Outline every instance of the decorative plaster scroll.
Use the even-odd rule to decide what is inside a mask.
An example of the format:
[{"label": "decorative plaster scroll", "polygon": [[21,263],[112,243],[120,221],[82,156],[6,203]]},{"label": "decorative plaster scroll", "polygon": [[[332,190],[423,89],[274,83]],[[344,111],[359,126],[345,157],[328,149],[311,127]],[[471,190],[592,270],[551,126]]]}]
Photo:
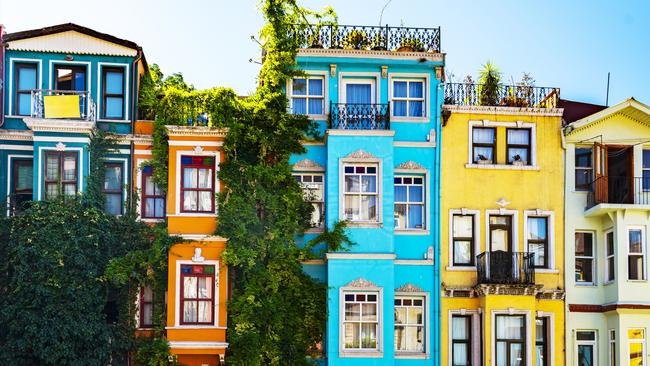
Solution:
[{"label": "decorative plaster scroll", "polygon": [[345,158],[360,159],[378,159],[374,155],[361,149],[358,150],[346,156]]},{"label": "decorative plaster scroll", "polygon": [[315,169],[324,170],[324,167],[311,159],[306,158],[299,161],[294,164],[294,169],[308,169],[313,170]]},{"label": "decorative plaster scroll", "polygon": [[421,165],[418,163],[411,160],[399,164],[396,168],[396,169],[415,170],[424,170],[425,168]]},{"label": "decorative plaster scroll", "polygon": [[378,288],[378,286],[372,282],[364,279],[363,278],[359,278],[353,281],[344,286],[346,287],[361,288]]},{"label": "decorative plaster scroll", "polygon": [[59,142],[55,145],[56,151],[65,151],[66,147],[65,143]]},{"label": "decorative plaster scroll", "polygon": [[395,292],[407,292],[411,293],[420,292],[426,292],[421,288],[409,283],[406,284],[401,286],[395,289]]}]

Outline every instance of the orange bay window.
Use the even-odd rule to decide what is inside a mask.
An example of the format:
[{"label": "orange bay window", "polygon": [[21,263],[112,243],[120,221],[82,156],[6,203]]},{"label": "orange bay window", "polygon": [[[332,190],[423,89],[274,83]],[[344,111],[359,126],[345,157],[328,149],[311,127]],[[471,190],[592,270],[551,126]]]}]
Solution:
[{"label": "orange bay window", "polygon": [[180,291],[181,295],[180,303],[181,309],[181,315],[180,324],[185,325],[213,325],[214,321],[215,287],[215,266],[211,265],[181,265],[181,287]]},{"label": "orange bay window", "polygon": [[182,212],[205,213],[214,213],[214,197],[215,193],[214,180],[215,158],[210,156],[181,156],[181,169],[182,173],[181,186]]}]

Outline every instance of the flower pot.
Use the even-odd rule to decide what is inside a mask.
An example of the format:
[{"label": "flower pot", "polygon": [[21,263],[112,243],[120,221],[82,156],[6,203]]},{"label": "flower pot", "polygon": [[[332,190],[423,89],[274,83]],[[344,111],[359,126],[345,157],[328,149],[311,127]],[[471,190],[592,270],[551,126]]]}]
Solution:
[{"label": "flower pot", "polygon": [[528,165],[527,162],[527,161],[520,160],[516,160],[512,162],[512,165],[519,166],[524,166]]},{"label": "flower pot", "polygon": [[493,164],[492,160],[479,160],[478,159],[477,164],[482,165],[486,165]]},{"label": "flower pot", "polygon": [[416,50],[411,46],[400,46],[397,50],[397,52],[413,52]]}]

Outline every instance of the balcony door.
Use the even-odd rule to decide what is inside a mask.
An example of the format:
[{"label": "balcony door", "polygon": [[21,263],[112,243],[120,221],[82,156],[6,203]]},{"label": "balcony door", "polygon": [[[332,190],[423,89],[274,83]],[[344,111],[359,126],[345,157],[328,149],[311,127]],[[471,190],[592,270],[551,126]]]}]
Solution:
[{"label": "balcony door", "polygon": [[489,220],[489,224],[488,263],[488,270],[491,279],[498,283],[509,283],[516,279],[516,262],[513,258],[512,253],[512,216],[504,215],[490,215]]},{"label": "balcony door", "polygon": [[[54,75],[55,79],[54,81],[55,87],[54,89],[62,94],[73,94],[67,92],[77,92],[81,94],[87,91],[86,66],[78,66],[56,65]],[[86,109],[86,96],[79,96],[79,102],[80,114],[83,116]]]},{"label": "balcony door", "polygon": [[345,80],[344,78],[343,85],[344,83],[343,92],[343,99],[346,104],[359,104],[366,105],[374,103],[375,97],[375,79],[351,79]]},{"label": "balcony door", "polygon": [[345,106],[339,109],[340,118],[345,124],[347,129],[375,129],[377,122],[377,113],[375,103],[375,79],[344,79],[343,83],[341,99],[345,101]]},{"label": "balcony door", "polygon": [[632,148],[629,146],[618,147],[620,146],[607,146],[606,151],[607,193],[609,203],[634,203],[633,173],[633,165]]}]

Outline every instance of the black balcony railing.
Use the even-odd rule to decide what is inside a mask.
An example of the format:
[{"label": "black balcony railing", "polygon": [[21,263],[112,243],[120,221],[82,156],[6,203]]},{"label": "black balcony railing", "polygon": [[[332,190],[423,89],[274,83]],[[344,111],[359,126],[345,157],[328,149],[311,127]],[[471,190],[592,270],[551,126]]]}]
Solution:
[{"label": "black balcony railing", "polygon": [[440,53],[440,28],[421,28],[401,27],[375,26],[339,25],[294,25],[289,32],[291,36],[295,37],[299,48],[347,49],[368,50],[409,51]]},{"label": "black balcony railing", "polygon": [[481,84],[463,83],[445,83],[445,93],[444,104],[449,105],[474,106],[494,106],[517,107],[544,108],[557,108],[560,97],[560,89],[551,87],[542,87],[518,85],[500,85],[493,90],[485,87]]},{"label": "black balcony railing", "polygon": [[616,204],[627,204],[650,205],[650,178],[618,176],[602,176],[593,181],[587,199],[587,209],[599,204],[605,203]]},{"label": "black balcony railing", "polygon": [[199,103],[180,103],[171,107],[160,110],[158,114],[154,118],[164,121],[165,124],[174,125],[201,126],[208,126],[210,123],[210,116],[203,105]]},{"label": "black balcony railing", "polygon": [[330,103],[329,128],[334,129],[361,130],[390,130],[390,117],[389,104],[367,104],[345,103]]},{"label": "black balcony railing", "polygon": [[491,252],[483,252],[477,256],[477,272],[479,284],[505,284],[530,285],[535,283],[534,258],[532,253],[495,251]]}]

